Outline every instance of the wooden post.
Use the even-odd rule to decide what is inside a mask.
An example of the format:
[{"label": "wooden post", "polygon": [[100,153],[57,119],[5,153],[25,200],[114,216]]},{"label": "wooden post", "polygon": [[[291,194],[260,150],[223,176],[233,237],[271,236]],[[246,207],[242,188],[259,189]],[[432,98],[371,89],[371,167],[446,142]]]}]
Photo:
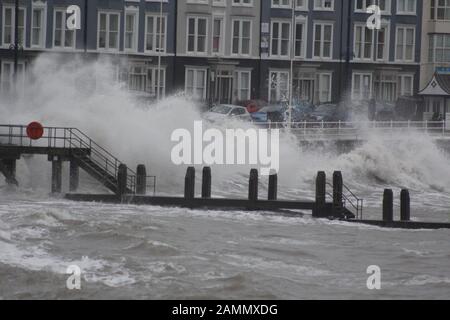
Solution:
[{"label": "wooden post", "polygon": [[384,190],[383,203],[383,221],[388,222],[392,222],[393,220],[393,193],[392,189],[386,189]]},{"label": "wooden post", "polygon": [[60,193],[61,193],[62,189],[62,162],[60,158],[55,156],[52,160],[52,175],[51,192],[55,194]]},{"label": "wooden post", "polygon": [[258,171],[257,169],[253,169],[250,171],[249,184],[249,193],[248,197],[250,201],[257,201],[258,199]]},{"label": "wooden post", "polygon": [[76,192],[79,187],[79,167],[75,160],[73,158],[71,161],[70,159],[69,170],[69,191],[72,192]]},{"label": "wooden post", "polygon": [[0,160],[0,172],[4,173],[6,179],[6,183],[10,185],[18,185],[18,183],[16,179],[16,159],[3,159],[5,160]]},{"label": "wooden post", "polygon": [[120,164],[118,168],[117,179],[117,196],[121,198],[122,196],[126,194],[127,190],[127,172],[128,170],[126,165],[124,164]]},{"label": "wooden post", "polygon": [[184,195],[185,199],[194,199],[195,197],[195,168],[190,166],[187,170],[185,178],[185,182]]},{"label": "wooden post", "polygon": [[202,198],[211,198],[211,190],[212,184],[211,180],[212,180],[211,172],[211,168],[209,167],[205,167],[203,168],[202,177]]},{"label": "wooden post", "polygon": [[404,188],[401,192],[401,210],[400,208],[401,213],[400,216],[401,216],[400,220],[403,221],[410,221],[410,195],[409,190],[405,189]]},{"label": "wooden post", "polygon": [[333,174],[333,215],[338,216],[342,213],[343,205],[343,180],[342,173],[339,171],[335,171]]},{"label": "wooden post", "polygon": [[268,200],[272,200],[273,201],[277,200],[277,193],[278,175],[276,174],[271,174],[269,177],[269,183],[268,196]]},{"label": "wooden post", "polygon": [[147,173],[145,165],[142,165],[142,164],[137,166],[136,175],[136,194],[139,195],[144,195],[146,194],[147,184]]},{"label": "wooden post", "polygon": [[326,206],[326,173],[322,171],[321,171],[317,173],[316,182],[316,188],[315,203],[315,207],[313,211],[313,217],[322,217],[326,216],[325,208]]}]

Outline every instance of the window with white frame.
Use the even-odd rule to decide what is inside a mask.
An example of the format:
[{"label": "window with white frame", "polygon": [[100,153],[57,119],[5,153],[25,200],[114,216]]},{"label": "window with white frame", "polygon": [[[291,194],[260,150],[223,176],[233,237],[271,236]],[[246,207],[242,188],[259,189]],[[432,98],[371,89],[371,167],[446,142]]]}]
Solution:
[{"label": "window with white frame", "polygon": [[297,101],[305,101],[314,102],[314,93],[315,89],[316,75],[312,72],[305,72],[300,70],[296,70],[294,74],[293,85],[293,98]]},{"label": "window with white frame", "polygon": [[253,0],[232,0],[232,5],[235,6],[253,6]]},{"label": "window with white frame", "polygon": [[400,96],[413,96],[413,89],[414,75],[399,75],[398,79],[399,91]]},{"label": "window with white frame", "polygon": [[397,26],[396,47],[396,60],[399,61],[411,62],[414,61],[415,55],[414,50],[415,52],[415,27],[409,26]]},{"label": "window with white frame", "polygon": [[199,68],[186,68],[185,90],[185,94],[199,100],[205,100],[207,95],[206,96],[207,88],[207,69]]},{"label": "window with white frame", "polygon": [[353,72],[352,83],[352,99],[370,99],[372,95],[372,75],[373,74],[369,73]]},{"label": "window with white frame", "polygon": [[334,0],[314,0],[314,10],[319,10],[330,11],[334,10]]},{"label": "window with white frame", "polygon": [[[166,90],[165,86],[166,80],[166,72],[165,68],[161,68],[158,75],[158,67],[156,66],[152,66],[147,69],[147,84],[146,91],[150,93],[153,96],[157,97],[158,93],[158,89],[159,91],[159,97],[164,99]],[[159,85],[158,82],[158,77],[159,75]]]},{"label": "window with white frame", "polygon": [[[15,14],[15,8],[12,6],[3,5],[2,17],[3,25],[2,32],[3,38],[2,42],[3,46],[8,47],[15,42],[15,31],[14,33],[16,19]],[[26,8],[19,8],[18,22],[19,28],[18,36],[19,34],[18,41],[19,45],[25,46],[25,33],[26,27],[25,23],[26,19]]]},{"label": "window with white frame", "polygon": [[223,45],[224,39],[224,17],[214,16],[213,19],[213,28],[212,33],[213,31],[212,40],[212,53],[215,54],[222,54],[224,50],[224,43]]},{"label": "window with white frame", "polygon": [[332,98],[332,74],[330,73],[319,73],[317,76],[317,87],[316,85],[317,92],[316,92],[318,100],[321,103],[330,102]]},{"label": "window with white frame", "polygon": [[308,0],[294,0],[295,2],[295,9],[298,10],[303,10],[308,11]]},{"label": "window with white frame", "polygon": [[295,25],[295,57],[300,57],[304,58],[306,55],[306,47],[307,43],[306,39],[307,35],[306,30],[306,25],[307,27],[306,21],[302,21],[302,22],[297,21]]},{"label": "window with white frame", "polygon": [[373,5],[377,5],[380,9],[382,13],[389,14],[390,12],[390,1],[392,0],[355,0],[355,11],[358,12],[363,12],[365,13],[369,7]]},{"label": "window with white frame", "polygon": [[380,73],[375,76],[374,85],[374,90],[375,96],[377,100],[392,102],[396,101],[398,96],[397,95],[397,88],[398,82],[397,75],[388,73]]},{"label": "window with white frame", "polygon": [[272,103],[284,101],[288,101],[289,97],[289,71],[270,71],[269,80],[269,101]]},{"label": "window with white frame", "polygon": [[389,58],[389,29],[390,29],[388,25],[382,25],[380,29],[375,32],[376,36],[376,59],[382,61],[387,61]]},{"label": "window with white frame", "polygon": [[233,85],[234,89],[234,95],[233,93],[234,99],[235,101],[239,101],[250,100],[251,94],[251,71],[238,70],[234,72],[234,81]]},{"label": "window with white frame", "polygon": [[291,0],[272,0],[272,8],[292,8]]},{"label": "window with white frame", "polygon": [[371,60],[373,57],[373,48],[374,38],[373,40],[374,31],[370,29],[365,25],[355,25],[354,30],[354,49],[355,59],[366,60]]},{"label": "window with white frame", "polygon": [[32,5],[31,28],[31,46],[34,47],[41,48],[45,47],[45,43],[46,37],[45,39],[46,25],[46,5],[38,5],[34,3]]},{"label": "window with white frame", "polygon": [[187,22],[187,53],[207,53],[207,48],[206,44],[207,42],[207,36],[208,22],[207,18],[199,17],[188,17]]},{"label": "window with white frame", "polygon": [[251,21],[242,19],[234,19],[232,22],[232,55],[244,55],[248,56],[251,52]]},{"label": "window with white frame", "polygon": [[166,52],[166,34],[167,20],[165,16],[161,17],[158,15],[146,15],[146,27],[145,46],[145,50],[149,52]]},{"label": "window with white frame", "polygon": [[450,1],[448,0],[430,0],[431,4],[430,9],[431,9],[430,16],[431,20],[450,20]]},{"label": "window with white frame", "polygon": [[[416,14],[416,10],[417,0],[397,0],[397,14]],[[442,2],[442,0],[438,0],[441,2]],[[443,0],[446,1],[448,0]]]},{"label": "window with white frame", "polygon": [[138,41],[138,10],[131,10],[129,9],[125,11],[124,37],[124,50],[133,52],[137,51]]},{"label": "window with white frame", "polygon": [[314,52],[313,54],[314,58],[331,59],[332,55],[333,43],[332,44],[333,34],[333,24],[329,23],[316,23],[314,26]]},{"label": "window with white frame", "polygon": [[[14,62],[10,61],[2,60],[1,64],[0,83],[0,92],[5,94],[12,93],[13,86],[14,80]],[[22,62],[18,62],[18,69],[17,84],[19,85],[18,90],[24,90],[25,86],[25,64]]]},{"label": "window with white frame", "polygon": [[122,70],[120,76],[120,80],[124,82],[127,86],[130,91],[140,92],[144,92],[149,94],[150,96],[155,97],[157,96],[157,92],[159,89],[160,97],[165,97],[165,68],[162,67],[160,70],[160,80],[158,85],[158,66],[147,66],[141,63],[131,65],[128,69]]},{"label": "window with white frame", "polygon": [[99,12],[98,17],[98,49],[105,50],[119,50],[119,44],[120,22],[120,17],[119,13],[111,12]]},{"label": "window with white frame", "polygon": [[53,48],[75,48],[75,30],[69,30],[67,27],[67,18],[66,9],[54,9],[54,17]]},{"label": "window with white frame", "polygon": [[271,32],[271,55],[277,57],[286,57],[290,55],[290,42],[291,38],[290,34],[291,26],[290,22],[272,21]]},{"label": "window with white frame", "polygon": [[450,34],[430,34],[429,51],[429,62],[450,63]]}]

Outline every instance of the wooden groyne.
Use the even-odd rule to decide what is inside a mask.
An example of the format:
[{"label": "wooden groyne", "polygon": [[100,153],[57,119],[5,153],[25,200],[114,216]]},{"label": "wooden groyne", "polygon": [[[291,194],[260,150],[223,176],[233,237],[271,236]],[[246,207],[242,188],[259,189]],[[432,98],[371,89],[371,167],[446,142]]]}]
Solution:
[{"label": "wooden groyne", "polygon": [[[393,190],[386,188],[383,198],[382,220],[368,220],[363,218],[363,200],[358,198],[344,183],[341,171],[333,172],[332,182],[328,182],[325,171],[318,172],[316,179],[314,200],[278,199],[278,178],[276,174],[270,175],[267,196],[260,198],[259,188],[260,184],[258,170],[254,169],[250,171],[248,183],[248,195],[240,199],[218,198],[212,197],[212,174],[210,166],[202,169],[202,186],[198,195],[195,189],[196,171],[194,167],[187,168],[184,180],[184,196],[166,197],[156,196],[156,176],[148,176],[145,165],[140,165],[133,171],[79,130],[74,128],[41,127],[37,122],[32,126],[0,125],[0,171],[5,177],[7,183],[17,185],[16,172],[16,163],[24,155],[46,155],[52,166],[51,193],[60,194],[62,190],[63,162],[69,162],[69,187],[70,193],[65,195],[66,199],[77,201],[100,202],[117,204],[122,203],[128,204],[179,207],[194,209],[265,211],[278,212],[288,210],[300,215],[309,211],[314,218],[333,219],[382,227],[408,229],[450,229],[450,223],[421,222],[411,221],[410,195],[408,190],[402,190],[401,195],[400,219],[395,221],[393,206],[394,201]],[[108,194],[77,194],[80,168],[112,192]],[[149,188],[153,188],[153,195],[147,195]]]}]

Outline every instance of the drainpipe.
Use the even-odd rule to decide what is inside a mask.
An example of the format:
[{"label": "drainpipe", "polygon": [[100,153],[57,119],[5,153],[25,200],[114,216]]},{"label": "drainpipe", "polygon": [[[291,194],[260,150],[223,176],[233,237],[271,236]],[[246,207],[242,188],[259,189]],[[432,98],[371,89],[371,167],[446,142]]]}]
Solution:
[{"label": "drainpipe", "polygon": [[174,19],[173,46],[174,55],[172,69],[173,67],[172,91],[176,86],[175,81],[176,77],[177,55],[177,37],[178,17],[178,1],[175,1]]},{"label": "drainpipe", "polygon": [[163,0],[160,0],[160,23],[159,27],[160,27],[159,41],[158,60],[158,73],[156,89],[157,89],[157,102],[161,101],[160,100],[160,94],[161,74],[161,68],[162,50],[163,42],[162,44],[163,25],[162,20],[163,22]]},{"label": "drainpipe", "polygon": [[15,0],[15,29],[14,34],[15,32],[14,47],[14,82],[16,85],[16,81],[18,76],[18,64],[19,44],[19,0]]},{"label": "drainpipe", "polygon": [[84,6],[85,10],[84,20],[85,18],[84,25],[84,49],[86,55],[88,50],[87,45],[88,25],[88,0],[85,0]]}]

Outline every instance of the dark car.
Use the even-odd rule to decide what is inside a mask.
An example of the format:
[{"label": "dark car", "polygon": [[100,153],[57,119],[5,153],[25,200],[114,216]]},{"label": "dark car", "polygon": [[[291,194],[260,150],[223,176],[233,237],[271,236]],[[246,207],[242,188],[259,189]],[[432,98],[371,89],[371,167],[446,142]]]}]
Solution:
[{"label": "dark car", "polygon": [[407,120],[416,121],[420,121],[423,119],[424,107],[424,102],[422,98],[418,98],[402,96],[397,100],[395,108],[396,119],[402,121],[409,121]]},{"label": "dark car", "polygon": [[395,104],[387,102],[377,102],[376,105],[376,111],[375,120],[378,121],[393,121],[396,119],[395,108]]},{"label": "dark car", "polygon": [[315,110],[311,113],[309,121],[318,122],[330,122],[347,121],[347,112],[345,108],[344,104],[326,103],[316,106]]},{"label": "dark car", "polygon": [[286,118],[286,108],[283,106],[275,105],[271,105],[273,106],[269,106],[261,108],[258,112],[251,113],[251,118],[252,116],[253,121],[261,123],[275,122],[278,123],[285,122]]},{"label": "dark car", "polygon": [[[296,123],[300,122],[309,121],[311,118],[311,114],[314,112],[315,108],[313,104],[308,101],[299,101],[293,106],[292,111],[292,122]],[[289,113],[287,111],[287,117],[289,117]]]}]

